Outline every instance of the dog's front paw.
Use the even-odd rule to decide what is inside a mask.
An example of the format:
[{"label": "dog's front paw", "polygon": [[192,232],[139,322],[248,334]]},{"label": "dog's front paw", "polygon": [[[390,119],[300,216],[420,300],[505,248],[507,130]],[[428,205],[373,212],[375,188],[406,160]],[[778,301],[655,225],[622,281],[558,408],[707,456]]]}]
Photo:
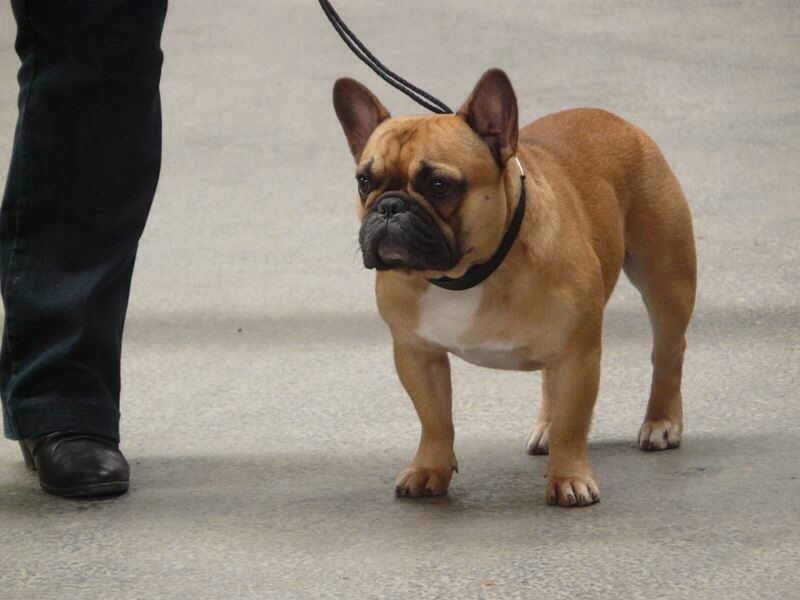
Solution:
[{"label": "dog's front paw", "polygon": [[680,423],[677,424],[668,419],[662,419],[658,420],[648,420],[643,423],[640,429],[638,441],[638,445],[641,450],[648,451],[656,451],[676,448],[680,446],[681,440],[682,427]]},{"label": "dog's front paw", "polygon": [[526,441],[526,452],[530,455],[547,455],[549,452],[549,423],[536,423],[531,430]]},{"label": "dog's front paw", "polygon": [[591,474],[558,477],[554,476],[548,476],[546,491],[547,504],[571,507],[583,507],[599,502],[600,498],[598,487]]},{"label": "dog's front paw", "polygon": [[424,468],[411,466],[402,471],[395,481],[395,496],[400,497],[414,497],[437,496],[446,494],[452,477],[452,473],[458,469],[456,467],[434,468]]}]

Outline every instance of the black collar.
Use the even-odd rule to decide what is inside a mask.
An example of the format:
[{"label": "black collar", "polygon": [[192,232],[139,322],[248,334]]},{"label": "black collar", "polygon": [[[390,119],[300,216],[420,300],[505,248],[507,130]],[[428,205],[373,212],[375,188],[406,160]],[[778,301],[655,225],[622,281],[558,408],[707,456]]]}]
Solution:
[{"label": "black collar", "polygon": [[445,289],[456,291],[466,290],[475,287],[484,281],[500,266],[517,237],[522,223],[526,207],[525,174],[519,161],[515,158],[520,170],[520,197],[512,220],[500,244],[494,254],[486,262],[474,265],[468,269],[464,275],[458,278],[441,277],[427,280],[432,284]]}]

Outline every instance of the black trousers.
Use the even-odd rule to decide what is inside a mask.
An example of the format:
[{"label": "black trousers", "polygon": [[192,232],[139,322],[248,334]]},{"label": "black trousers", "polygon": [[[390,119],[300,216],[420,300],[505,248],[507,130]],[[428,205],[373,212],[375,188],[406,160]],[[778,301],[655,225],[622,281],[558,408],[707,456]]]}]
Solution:
[{"label": "black trousers", "polygon": [[147,218],[159,176],[161,153],[161,120],[159,86],[162,61],[160,39],[167,7],[167,0],[11,0],[18,29],[16,49],[22,63],[19,72],[19,112],[8,179],[0,212],[0,285],[6,313],[0,357],[0,386],[6,436],[15,440],[56,431],[82,431],[119,439],[120,362],[122,333],[137,245]]}]

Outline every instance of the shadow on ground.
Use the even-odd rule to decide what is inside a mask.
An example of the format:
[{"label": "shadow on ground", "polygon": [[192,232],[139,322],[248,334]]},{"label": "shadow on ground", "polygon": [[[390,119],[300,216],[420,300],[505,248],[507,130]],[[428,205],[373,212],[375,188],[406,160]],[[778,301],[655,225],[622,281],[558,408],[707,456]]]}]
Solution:
[{"label": "shadow on ground", "polygon": [[[651,515],[657,507],[672,511],[678,504],[693,512],[718,503],[730,504],[728,512],[740,501],[750,500],[758,506],[761,515],[771,502],[764,489],[771,486],[795,486],[800,492],[800,443],[790,438],[777,445],[771,439],[753,435],[737,439],[718,436],[691,436],[679,450],[654,453],[640,452],[631,440],[603,440],[590,444],[590,454],[603,491],[601,506],[576,511],[545,506],[543,495],[546,458],[525,456],[517,444],[508,441],[493,445],[467,440],[459,446],[461,473],[456,475],[449,496],[424,499],[393,499],[391,482],[408,457],[399,452],[247,454],[223,456],[129,456],[133,469],[132,492],[122,498],[89,502],[55,500],[35,489],[35,476],[25,471],[21,461],[0,463],[4,476],[0,478],[0,510],[30,516],[45,505],[61,506],[61,513],[91,505],[91,510],[113,510],[124,505],[126,510],[158,512],[176,519],[217,519],[233,513],[244,522],[294,514],[346,515],[357,513],[360,519],[370,516],[378,521],[388,514],[470,518],[498,514],[498,519],[524,517],[547,519],[569,513],[581,513],[582,517],[598,512],[638,519]],[[767,482],[759,473],[768,464],[774,470]],[[790,509],[788,502],[792,494],[782,496]]]},{"label": "shadow on ground", "polygon": [[[270,314],[266,311],[255,314],[214,315],[191,311],[145,316],[135,316],[129,320],[126,331],[126,340],[132,344],[179,346],[186,343],[228,343],[232,341],[245,344],[272,346],[279,345],[349,343],[356,341],[367,344],[382,341],[390,345],[391,341],[387,328],[375,311],[361,313],[319,312],[310,311],[302,314]],[[689,336],[693,343],[718,343],[727,339],[797,340],[800,335],[800,307],[780,307],[776,306],[754,307],[700,306],[694,314]],[[609,340],[650,340],[650,332],[644,305],[612,305],[606,311],[604,328]]]},{"label": "shadow on ground", "polygon": [[[461,468],[447,497],[418,500],[393,498],[391,480],[408,459],[398,449],[366,448],[357,452],[258,453],[221,456],[130,455],[134,474],[130,494],[117,499],[86,502],[52,499],[36,489],[34,476],[25,471],[20,460],[0,461],[0,513],[8,539],[26,536],[27,559],[51,566],[9,579],[11,598],[36,584],[74,592],[127,582],[108,594],[108,598],[167,597],[178,588],[185,596],[242,597],[396,597],[398,588],[406,595],[424,595],[431,585],[445,585],[451,597],[470,597],[483,589],[498,597],[532,597],[561,589],[566,578],[576,577],[583,597],[642,597],[667,588],[682,597],[730,597],[731,591],[758,590],[766,579],[777,594],[792,588],[788,565],[796,565],[800,486],[800,443],[787,431],[779,442],[771,436],[690,436],[678,451],[641,453],[630,440],[603,440],[589,448],[601,486],[603,502],[587,509],[549,508],[543,501],[545,458],[525,456],[517,439],[488,443],[465,439],[458,448]],[[209,588],[206,579],[208,564],[226,582],[225,589]],[[19,573],[12,554],[0,560],[6,573]],[[80,571],[69,567],[80,556]],[[612,546],[615,560],[606,560]]]}]

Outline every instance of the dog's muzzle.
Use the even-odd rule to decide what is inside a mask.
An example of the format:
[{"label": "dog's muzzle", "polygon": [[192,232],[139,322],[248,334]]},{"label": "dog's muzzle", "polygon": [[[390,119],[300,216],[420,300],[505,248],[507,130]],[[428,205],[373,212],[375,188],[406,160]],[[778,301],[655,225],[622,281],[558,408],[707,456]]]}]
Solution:
[{"label": "dog's muzzle", "polygon": [[409,195],[402,191],[388,191],[381,195],[375,202],[369,213],[364,217],[359,236],[365,267],[381,270],[396,268],[405,268],[415,270],[446,270],[457,262],[455,251],[430,215]]}]

